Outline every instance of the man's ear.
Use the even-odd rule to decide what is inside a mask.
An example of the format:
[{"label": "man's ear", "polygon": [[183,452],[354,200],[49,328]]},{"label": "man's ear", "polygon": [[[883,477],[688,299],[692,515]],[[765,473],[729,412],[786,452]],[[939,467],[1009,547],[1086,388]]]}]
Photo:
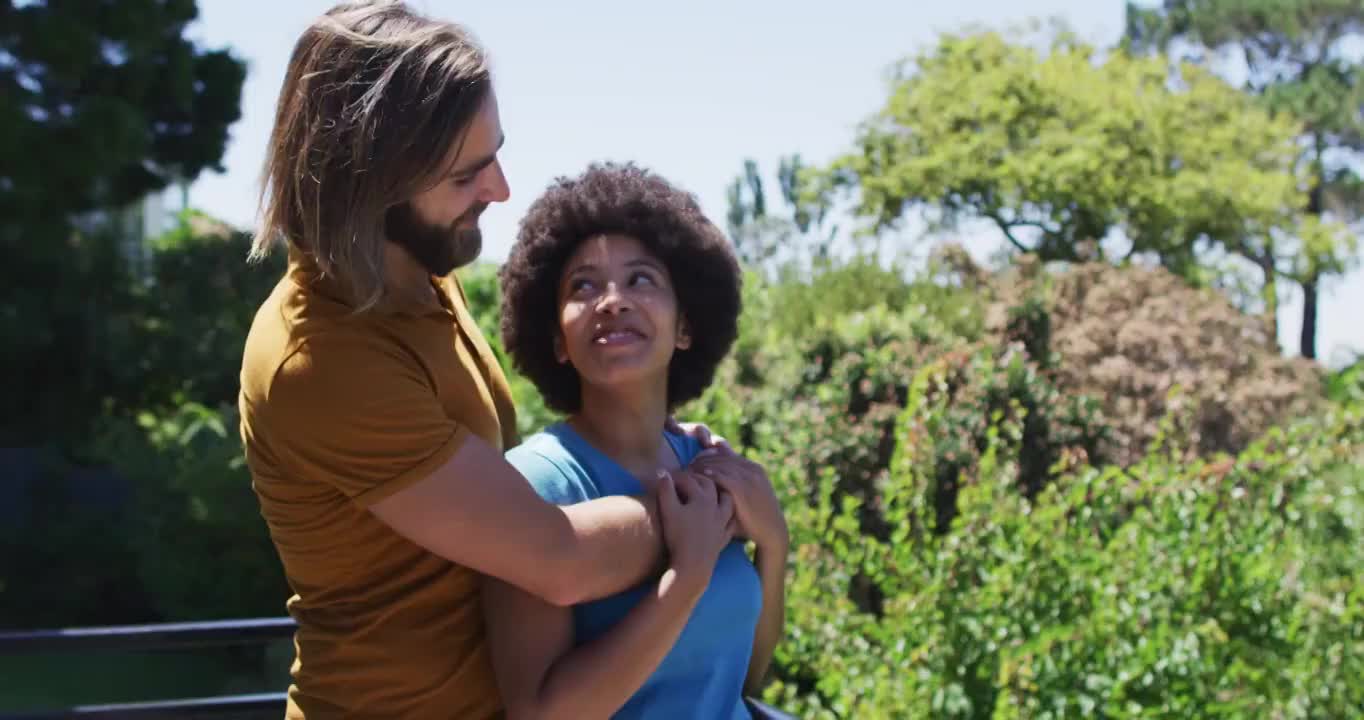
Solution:
[{"label": "man's ear", "polygon": [[679,316],[678,327],[676,337],[676,348],[680,350],[686,350],[690,348],[692,344],[692,338],[689,324],[684,316]]},{"label": "man's ear", "polygon": [[565,345],[563,336],[561,332],[556,331],[553,343],[553,349],[556,360],[561,364],[566,364],[570,361],[565,349]]}]

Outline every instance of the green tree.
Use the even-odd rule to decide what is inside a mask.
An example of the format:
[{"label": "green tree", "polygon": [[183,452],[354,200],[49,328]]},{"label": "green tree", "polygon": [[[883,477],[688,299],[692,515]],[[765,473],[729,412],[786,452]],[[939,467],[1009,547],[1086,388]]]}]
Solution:
[{"label": "green tree", "polygon": [[[1290,114],[1302,122],[1302,162],[1307,168],[1310,180],[1300,204],[1311,219],[1330,215],[1340,220],[1356,222],[1364,211],[1361,177],[1354,168],[1364,148],[1364,68],[1353,49],[1364,36],[1364,4],[1356,0],[1166,0],[1151,8],[1128,2],[1125,46],[1140,51],[1169,53],[1174,56],[1224,68],[1244,63],[1246,89],[1262,98],[1269,109]],[[1256,261],[1300,284],[1305,294],[1299,353],[1315,359],[1320,285],[1325,276],[1346,272],[1354,254],[1354,239],[1316,221],[1294,237],[1296,254],[1286,262],[1277,258],[1274,246],[1261,248]]]},{"label": "green tree", "polygon": [[0,0],[0,247],[7,259],[0,273],[7,299],[0,309],[0,344],[6,348],[5,374],[16,381],[4,400],[0,436],[6,444],[27,445],[84,438],[94,417],[139,391],[136,336],[139,291],[129,267],[129,238],[121,236],[110,220],[132,203],[172,183],[190,181],[203,170],[217,167],[238,111],[245,66],[225,50],[203,50],[183,37],[198,12],[194,0],[76,0],[30,3]]},{"label": "green tree", "polygon": [[225,50],[202,50],[182,35],[198,14],[195,0],[71,0],[64,2],[19,3],[7,0],[0,4],[0,88],[5,100],[0,110],[0,217],[12,222],[65,221],[74,213],[120,207],[178,179],[191,180],[205,169],[218,167],[231,124],[239,118],[239,99],[246,66]]},{"label": "green tree", "polygon": [[1122,260],[1146,255],[1198,285],[1217,279],[1199,258],[1208,248],[1231,248],[1248,237],[1268,238],[1296,224],[1296,201],[1303,183],[1295,171],[1297,127],[1288,119],[1272,117],[1250,98],[1200,67],[1181,65],[1173,85],[1165,59],[1133,57],[1122,51],[1102,53],[1066,33],[1058,34],[1045,52],[990,32],[943,36],[935,47],[900,64],[893,76],[887,104],[859,128],[853,150],[817,174],[810,191],[820,197],[849,190],[855,195],[854,214],[871,222],[862,232],[878,232],[897,225],[911,211],[920,210],[933,229],[966,220],[991,221],[1017,252],[1035,254],[1045,261]]}]

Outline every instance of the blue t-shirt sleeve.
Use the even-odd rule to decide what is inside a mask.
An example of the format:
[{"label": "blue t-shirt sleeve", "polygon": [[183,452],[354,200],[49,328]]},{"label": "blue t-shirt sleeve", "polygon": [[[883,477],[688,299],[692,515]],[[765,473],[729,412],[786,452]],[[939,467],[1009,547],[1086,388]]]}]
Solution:
[{"label": "blue t-shirt sleeve", "polygon": [[559,505],[570,505],[594,499],[596,495],[588,486],[586,477],[571,459],[554,457],[555,453],[546,453],[540,448],[528,447],[529,443],[518,446],[506,454],[507,461],[524,476],[539,495],[547,501]]}]

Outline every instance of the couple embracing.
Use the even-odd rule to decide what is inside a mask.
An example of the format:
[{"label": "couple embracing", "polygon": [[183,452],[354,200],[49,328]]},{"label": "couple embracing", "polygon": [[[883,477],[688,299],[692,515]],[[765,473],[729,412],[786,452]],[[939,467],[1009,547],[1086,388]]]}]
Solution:
[{"label": "couple embracing", "polygon": [[241,378],[241,431],[255,491],[293,593],[287,608],[298,624],[287,718],[747,718],[768,710],[744,699],[759,689],[782,631],[788,531],[766,473],[698,425],[676,423],[672,410],[703,392],[737,335],[741,273],[726,239],[687,192],[632,164],[600,164],[553,184],[530,207],[503,270],[502,336],[511,359],[564,420],[521,442],[505,376],[474,322],[455,271],[480,253],[479,214],[511,193],[497,156],[504,139],[486,53],[461,26],[420,16],[399,1],[339,4],[298,39],[281,93],[268,155],[257,256],[279,244],[289,256],[288,271],[259,309],[245,346]]}]

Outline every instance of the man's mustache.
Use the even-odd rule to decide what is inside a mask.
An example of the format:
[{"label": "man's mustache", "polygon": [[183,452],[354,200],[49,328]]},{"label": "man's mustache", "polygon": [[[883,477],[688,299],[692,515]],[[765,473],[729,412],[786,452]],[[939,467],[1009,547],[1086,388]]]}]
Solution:
[{"label": "man's mustache", "polygon": [[470,220],[475,220],[489,207],[489,203],[476,203],[467,210],[456,220],[456,224]]}]

